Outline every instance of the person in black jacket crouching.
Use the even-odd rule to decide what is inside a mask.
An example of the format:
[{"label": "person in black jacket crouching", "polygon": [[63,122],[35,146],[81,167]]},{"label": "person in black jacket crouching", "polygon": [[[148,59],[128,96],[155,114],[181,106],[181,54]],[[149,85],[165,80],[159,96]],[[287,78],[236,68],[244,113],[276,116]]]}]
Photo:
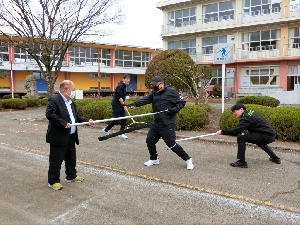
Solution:
[{"label": "person in black jacket crouching", "polygon": [[274,141],[276,137],[276,132],[263,116],[259,113],[253,110],[246,110],[246,107],[242,103],[238,103],[231,107],[232,112],[236,118],[241,118],[239,124],[236,128],[220,130],[215,133],[218,135],[237,135],[244,131],[244,130],[248,130],[249,133],[240,135],[237,139],[238,149],[237,157],[238,161],[230,164],[231,166],[236,167],[247,168],[248,166],[245,160],[246,142],[256,144],[270,156],[269,160],[275,163],[280,164],[281,160],[273,151],[268,145]]},{"label": "person in black jacket crouching", "polygon": [[192,162],[192,158],[186,153],[180,145],[176,143],[176,135],[175,131],[176,125],[176,114],[185,106],[186,102],[180,94],[174,89],[165,84],[163,80],[160,76],[154,76],[151,81],[152,90],[150,94],[139,100],[129,105],[130,108],[139,107],[148,104],[152,103],[152,108],[153,112],[165,111],[164,113],[154,114],[154,121],[151,125],[147,135],[146,141],[150,156],[150,160],[144,163],[145,166],[151,166],[159,164],[159,160],[156,148],[156,144],[161,137],[168,147],[180,157],[186,161],[187,169],[191,171],[194,167]]}]

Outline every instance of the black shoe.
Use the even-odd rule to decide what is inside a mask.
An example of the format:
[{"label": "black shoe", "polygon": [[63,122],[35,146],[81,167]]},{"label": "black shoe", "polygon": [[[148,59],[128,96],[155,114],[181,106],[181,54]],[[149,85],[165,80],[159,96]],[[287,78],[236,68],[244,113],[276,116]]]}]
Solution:
[{"label": "black shoe", "polygon": [[241,162],[240,160],[236,161],[238,162],[230,163],[231,166],[235,167],[248,168],[247,162]]},{"label": "black shoe", "polygon": [[277,164],[281,164],[281,159],[277,157],[270,157],[269,160]]}]

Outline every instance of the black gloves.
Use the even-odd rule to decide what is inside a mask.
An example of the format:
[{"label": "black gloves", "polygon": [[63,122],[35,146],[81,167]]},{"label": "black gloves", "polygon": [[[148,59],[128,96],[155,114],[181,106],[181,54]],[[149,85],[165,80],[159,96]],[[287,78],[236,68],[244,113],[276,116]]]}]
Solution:
[{"label": "black gloves", "polygon": [[167,112],[167,113],[171,115],[177,112],[174,111],[176,110],[174,110],[171,108],[169,108]]},{"label": "black gloves", "polygon": [[124,105],[130,108],[131,107],[135,107],[135,103],[131,103],[126,105]]}]

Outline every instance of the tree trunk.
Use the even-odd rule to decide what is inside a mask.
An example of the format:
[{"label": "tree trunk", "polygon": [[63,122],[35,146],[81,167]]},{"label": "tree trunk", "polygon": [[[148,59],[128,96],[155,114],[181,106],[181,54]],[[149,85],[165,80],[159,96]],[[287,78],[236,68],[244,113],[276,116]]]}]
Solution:
[{"label": "tree trunk", "polygon": [[54,86],[56,79],[56,78],[51,76],[51,70],[50,72],[47,68],[46,71],[42,72],[46,81],[47,85],[47,96],[50,97],[54,94]]},{"label": "tree trunk", "polygon": [[205,104],[208,104],[208,93],[206,88],[205,91]]}]

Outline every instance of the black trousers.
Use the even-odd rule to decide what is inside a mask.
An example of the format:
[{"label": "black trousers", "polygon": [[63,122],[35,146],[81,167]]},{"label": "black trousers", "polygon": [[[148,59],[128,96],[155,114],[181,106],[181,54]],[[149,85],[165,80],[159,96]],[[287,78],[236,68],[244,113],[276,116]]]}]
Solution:
[{"label": "black trousers", "polygon": [[[114,118],[123,117],[125,116],[125,112],[124,107],[120,107],[120,105],[112,104],[113,116]],[[124,120],[117,120],[111,121],[105,129],[106,133],[107,132],[115,125],[119,123],[119,121],[121,121],[120,124],[121,122],[120,126],[121,124],[120,130],[124,130],[126,125],[126,119],[122,119]]]},{"label": "black trousers", "polygon": [[180,145],[176,143],[176,139],[175,126],[160,128],[154,124],[152,124],[148,132],[147,136],[146,141],[150,156],[150,160],[157,160],[157,156],[156,143],[160,140],[158,139],[162,138],[168,147],[180,157],[184,160],[186,160],[190,159],[190,157],[183,149]]},{"label": "black trousers", "polygon": [[241,135],[237,138],[238,149],[237,158],[238,159],[244,161],[245,161],[246,142],[256,144],[263,150],[271,157],[277,157],[275,153],[272,150],[267,144],[268,144],[274,141],[276,137],[276,135],[270,135],[259,133],[247,133],[249,134]]},{"label": "black trousers", "polygon": [[60,181],[60,173],[62,162],[65,161],[65,167],[66,179],[70,180],[75,178],[77,176],[76,165],[76,154],[75,139],[75,135],[70,135],[70,140],[68,144],[66,145],[56,145],[50,144],[49,166],[48,175],[48,183],[52,185],[52,184],[61,182]]}]

